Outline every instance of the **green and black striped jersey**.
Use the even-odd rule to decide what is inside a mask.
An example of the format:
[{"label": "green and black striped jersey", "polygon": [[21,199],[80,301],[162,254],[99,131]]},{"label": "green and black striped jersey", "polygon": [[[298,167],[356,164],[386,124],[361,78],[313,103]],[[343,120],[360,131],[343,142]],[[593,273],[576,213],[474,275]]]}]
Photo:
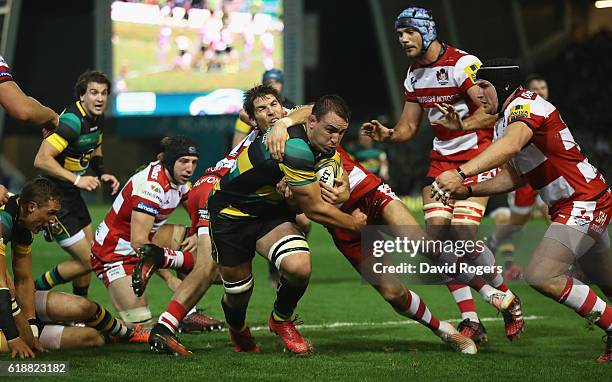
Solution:
[{"label": "green and black striped jersey", "polygon": [[285,177],[288,184],[295,186],[304,185],[317,181],[314,169],[316,163],[326,157],[337,155],[335,151],[327,155],[318,152],[310,145],[304,125],[296,125],[288,128],[288,139],[285,146],[285,154],[282,162],[278,162],[272,159],[265,145],[266,134],[259,136],[247,149],[242,151],[236,160],[234,166],[216,185],[211,194],[208,204],[212,220],[219,218],[241,220],[280,215],[291,213],[283,198],[276,190],[276,184]]},{"label": "green and black striped jersey", "polygon": [[78,175],[84,174],[88,167],[93,151],[101,144],[103,136],[102,131],[103,115],[94,120],[87,115],[79,100],[68,107],[59,117],[59,125],[55,132],[45,139],[61,152],[56,158],[62,167]]},{"label": "green and black striped jersey", "polygon": [[[5,204],[0,206],[0,256],[6,256],[6,245],[8,242],[12,242],[13,248],[25,253],[31,253],[31,245],[33,241],[33,236],[31,232],[20,224],[18,220],[19,212],[19,195],[12,195]],[[0,261],[4,261],[1,257]]]}]

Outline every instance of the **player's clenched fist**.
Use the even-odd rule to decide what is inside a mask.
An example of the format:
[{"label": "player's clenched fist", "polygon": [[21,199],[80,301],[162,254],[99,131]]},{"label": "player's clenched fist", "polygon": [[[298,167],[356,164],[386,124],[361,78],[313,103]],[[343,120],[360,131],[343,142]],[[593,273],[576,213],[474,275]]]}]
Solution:
[{"label": "player's clenched fist", "polygon": [[367,215],[362,212],[361,211],[361,210],[357,208],[350,214],[355,218],[356,222],[356,228],[355,230],[359,232],[367,225]]}]

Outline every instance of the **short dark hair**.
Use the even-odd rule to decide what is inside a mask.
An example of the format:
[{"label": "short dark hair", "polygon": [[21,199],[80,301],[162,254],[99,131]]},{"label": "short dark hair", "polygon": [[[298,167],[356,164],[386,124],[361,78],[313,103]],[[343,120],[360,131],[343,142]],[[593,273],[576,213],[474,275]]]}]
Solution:
[{"label": "short dark hair", "polygon": [[51,200],[55,200],[61,203],[62,193],[56,183],[44,177],[37,177],[25,183],[20,194],[20,202],[23,204],[33,201],[40,205],[44,205]]},{"label": "short dark hair", "polygon": [[78,78],[74,88],[75,95],[77,99],[81,97],[87,90],[87,85],[91,82],[106,84],[110,93],[111,87],[111,83],[107,75],[100,71],[96,70],[88,70],[80,75]]},{"label": "short dark hair", "polygon": [[313,116],[314,114],[318,121],[329,112],[333,112],[341,118],[347,122],[349,122],[351,115],[351,111],[346,102],[343,98],[337,95],[324,95],[317,100],[314,105],[312,112]]},{"label": "short dark hair", "polygon": [[532,73],[527,76],[524,83],[524,87],[527,88],[532,81],[545,81],[546,83],[546,79],[542,76],[541,75],[536,73]]},{"label": "short dark hair", "polygon": [[269,85],[262,84],[264,85],[258,85],[246,91],[244,95],[243,108],[251,120],[255,120],[254,100],[270,95],[275,97],[279,103],[282,103],[281,98],[279,94],[274,88]]}]

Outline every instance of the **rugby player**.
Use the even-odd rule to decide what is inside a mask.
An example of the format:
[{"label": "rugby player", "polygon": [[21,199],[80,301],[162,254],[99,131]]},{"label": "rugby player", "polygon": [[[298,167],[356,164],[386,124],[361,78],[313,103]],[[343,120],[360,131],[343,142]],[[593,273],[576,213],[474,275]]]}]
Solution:
[{"label": "rugby player", "polygon": [[[52,291],[35,291],[35,300],[36,318],[29,320],[34,337],[39,339],[41,345],[46,349],[52,350],[99,347],[104,345],[107,339],[112,342],[146,343],[150,332],[141,328],[129,328],[111,315],[105,308],[94,302],[83,297],[65,293]],[[0,352],[7,351],[7,341],[0,332]],[[70,321],[82,323],[86,326],[69,325]]]},{"label": "rugby player", "polygon": [[[262,84],[271,86],[276,90],[280,97],[282,106],[287,110],[295,109],[296,104],[282,95],[282,91],[284,82],[284,74],[282,70],[276,69],[265,70],[262,76]],[[234,134],[232,142],[232,147],[236,147],[250,132],[255,125],[255,121],[250,121],[247,114],[242,110],[239,118],[236,119]]]},{"label": "rugby player", "polygon": [[[187,202],[187,209],[191,219],[192,233],[197,235],[197,248],[195,265],[193,269],[183,280],[175,291],[171,301],[164,312],[160,316],[157,323],[152,329],[149,342],[153,350],[174,354],[187,355],[191,354],[180,342],[176,335],[177,330],[187,311],[197,303],[208,289],[219,277],[216,263],[212,260],[208,221],[209,215],[207,206],[210,193],[221,177],[228,173],[235,164],[237,156],[250,145],[259,134],[259,129],[255,129],[224,158],[213,167],[208,168],[190,191]],[[140,284],[147,282],[151,268],[160,269],[164,268],[163,260],[163,251],[159,247],[146,253],[139,261],[140,266],[136,268],[141,274],[133,278],[133,287],[138,290],[145,290]],[[288,115],[275,122],[275,125],[282,125],[284,129],[306,119],[310,114],[311,108],[306,107],[296,109]],[[218,328],[222,326],[220,322],[215,320]],[[208,322],[209,327],[216,323]]]},{"label": "rugby player", "polygon": [[[266,134],[259,136],[247,149],[242,151],[236,160],[236,166],[217,183],[209,200],[210,232],[214,258],[218,265],[225,290],[222,305],[230,331],[230,337],[236,352],[260,352],[246,324],[246,312],[253,285],[251,262],[256,251],[275,264],[281,275],[275,303],[268,322],[271,331],[279,335],[288,351],[298,354],[308,353],[311,347],[295,327],[294,310],[307,288],[311,268],[308,244],[295,223],[295,215],[276,190],[276,184],[285,177],[297,204],[309,218],[322,224],[359,231],[365,223],[365,216],[358,211],[353,216],[342,213],[321,199],[321,191],[314,172],[314,165],[319,159],[335,155],[335,147],[348,126],[349,111],[343,100],[336,96],[325,96],[318,100],[306,125],[296,125],[289,128],[283,162],[273,160],[264,144]],[[266,129],[283,116],[282,107],[277,92],[269,86],[261,85],[248,90],[245,96],[244,109],[260,129]]]},{"label": "rugby player", "polygon": [[[401,281],[392,274],[387,273],[377,274],[372,272],[372,258],[364,259],[362,253],[362,235],[358,233],[339,228],[328,229],[334,240],[335,245],[361,276],[377,290],[380,295],[401,315],[417,321],[432,331],[455,350],[467,354],[474,354],[478,351],[476,345],[472,339],[461,334],[449,322],[441,321],[434,316],[420,296],[403,285]],[[342,167],[350,182],[349,186],[350,192],[347,198],[341,198],[342,191],[325,194],[324,200],[333,205],[339,205],[340,210],[348,213],[357,208],[368,215],[367,224],[372,225],[409,225],[415,227],[414,234],[422,237],[421,231],[418,224],[404,205],[387,184],[383,183],[381,179],[350,157],[339,145],[336,149],[339,154]],[[286,198],[292,198],[290,190],[286,189],[286,184],[280,184],[279,189]],[[376,239],[383,238],[379,235]]]},{"label": "rugby player", "polygon": [[[199,155],[196,145],[187,137],[176,136],[163,138],[162,142],[163,152],[158,156],[159,160],[151,163],[142,170],[132,176],[115,199],[112,206],[104,219],[97,228],[91,252],[91,267],[107,288],[113,304],[123,321],[130,325],[150,323],[152,317],[146,299],[143,295],[145,285],[141,284],[142,289],[132,290],[132,276],[138,261],[138,255],[153,249],[152,241],[163,248],[166,266],[187,273],[194,267],[194,257],[191,251],[195,248],[195,237],[191,236],[185,239],[185,227],[176,225],[165,224],[168,217],[177,206],[186,201],[189,188],[188,183],[195,170]],[[185,250],[179,251],[182,246]]]},{"label": "rugby player", "polygon": [[[513,262],[513,248],[511,241],[513,234],[519,232],[529,219],[534,206],[537,204],[543,215],[549,223],[548,210],[546,205],[529,184],[526,184],[507,194],[508,204],[510,211],[509,223],[501,225],[496,224],[496,231],[488,238],[487,243],[492,252],[495,253],[498,248],[502,249],[502,253],[505,259],[505,279],[513,280],[522,277],[523,268]],[[525,81],[525,88],[535,93],[547,101],[549,92],[546,80],[538,74],[530,74]]]},{"label": "rugby player", "polygon": [[[612,298],[612,261],[607,230],[612,212],[612,197],[610,189],[599,170],[589,163],[556,108],[537,94],[521,87],[519,67],[504,58],[484,63],[477,74],[478,96],[486,112],[500,117],[495,124],[496,141],[484,151],[457,169],[444,172],[437,177],[433,186],[436,198],[445,201],[449,198],[462,199],[472,196],[483,196],[511,191],[525,183],[529,184],[548,205],[552,222],[533,254],[525,272],[525,280],[539,292],[570,308],[605,331],[607,340],[605,353],[598,358],[598,362],[612,362],[612,308],[587,285],[564,273],[576,259],[585,273],[601,289],[608,298]],[[501,166],[505,169],[492,179],[485,182],[469,186],[464,185],[464,178]],[[459,125],[462,120],[448,116]],[[454,114],[452,106],[447,105],[450,114]]]},{"label": "rugby player", "polygon": [[[12,71],[2,56],[0,56],[0,104],[7,112],[10,116],[19,122],[36,125],[41,125],[43,129],[43,135],[47,134],[58,126],[59,120],[59,116],[51,109],[41,104],[35,99],[25,94],[13,79]],[[4,185],[0,185],[0,204],[4,204],[9,198],[8,191]]]},{"label": "rugby player", "polygon": [[[20,195],[12,195],[7,202],[0,207],[0,328],[4,334],[12,357],[19,356],[20,358],[35,357],[32,348],[43,350],[34,338],[31,330],[26,320],[35,319],[34,284],[32,273],[32,264],[31,247],[33,240],[33,233],[37,233],[54,220],[60,209],[61,192],[55,183],[43,178],[37,178],[25,184]],[[8,275],[6,263],[6,245],[11,242],[15,298],[11,298],[12,281]],[[23,321],[26,323],[24,331]]]},{"label": "rugby player", "polygon": [[[50,241],[54,240],[67,252],[71,255],[72,259],[61,263],[38,277],[36,281],[36,290],[48,290],[59,284],[72,281],[74,294],[87,297],[91,270],[89,259],[93,236],[91,218],[80,190],[92,191],[98,188],[101,182],[109,183],[113,195],[118,192],[120,184],[115,176],[108,173],[103,164],[102,147],[104,120],[104,113],[111,85],[110,81],[104,73],[97,71],[87,71],[79,76],[75,86],[76,101],[67,107],[60,117],[59,127],[42,142],[34,161],[34,166],[39,169],[63,191],[62,208],[57,219],[46,231],[46,239]],[[96,176],[84,175],[90,166]]]},{"label": "rugby player", "polygon": [[[487,197],[473,198],[446,206],[430,197],[430,185],[434,177],[446,170],[456,168],[476,155],[489,145],[492,139],[492,129],[483,129],[494,122],[494,118],[484,113],[476,96],[477,90],[474,83],[474,74],[482,62],[476,57],[437,40],[436,24],[430,12],[422,8],[410,7],[401,12],[394,23],[400,43],[409,59],[415,60],[408,70],[404,85],[406,99],[401,118],[392,129],[375,120],[362,124],[362,133],[380,142],[404,142],[413,139],[417,134],[423,114],[427,115],[435,136],[430,156],[431,162],[422,191],[423,207],[427,230],[430,237],[436,239],[476,240],[477,231],[487,204]],[[461,312],[462,321],[459,326],[460,331],[478,342],[486,340],[486,332],[476,313],[476,309],[469,287],[449,281],[447,285]],[[467,131],[450,131],[446,129],[444,115],[435,105],[443,102],[453,104],[464,119]],[[493,265],[494,259],[492,254],[469,253],[468,256],[481,258],[482,265]],[[508,290],[499,274],[493,286],[503,291]],[[506,335],[511,339],[519,334],[514,326],[506,326]],[[469,180],[476,183],[488,174],[477,174]]]},{"label": "rugby player", "polygon": [[[283,96],[282,92],[284,83],[284,74],[282,70],[273,68],[265,71],[262,76],[262,84],[270,86],[276,90],[279,95],[282,105],[287,113],[296,107],[295,103]],[[247,135],[252,129],[257,127],[255,121],[251,120],[243,109],[240,113],[236,121],[232,145],[235,148]],[[307,238],[311,228],[311,221],[303,214],[296,216],[296,223]],[[279,272],[275,267],[273,263],[269,263],[268,276],[273,288],[276,289],[280,278]],[[307,107],[311,110],[311,106],[303,105],[299,108]],[[296,115],[296,120],[300,119]]]}]

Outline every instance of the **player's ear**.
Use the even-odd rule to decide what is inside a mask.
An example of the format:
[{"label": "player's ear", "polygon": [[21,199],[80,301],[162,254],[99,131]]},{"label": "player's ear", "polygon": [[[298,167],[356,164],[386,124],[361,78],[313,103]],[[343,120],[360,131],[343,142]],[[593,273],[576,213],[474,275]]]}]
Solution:
[{"label": "player's ear", "polygon": [[30,213],[34,212],[37,209],[38,205],[37,203],[33,201],[29,201],[26,205],[26,210]]},{"label": "player's ear", "polygon": [[317,122],[317,117],[313,114],[312,114],[308,117],[307,124],[309,128],[315,127],[314,126]]}]

